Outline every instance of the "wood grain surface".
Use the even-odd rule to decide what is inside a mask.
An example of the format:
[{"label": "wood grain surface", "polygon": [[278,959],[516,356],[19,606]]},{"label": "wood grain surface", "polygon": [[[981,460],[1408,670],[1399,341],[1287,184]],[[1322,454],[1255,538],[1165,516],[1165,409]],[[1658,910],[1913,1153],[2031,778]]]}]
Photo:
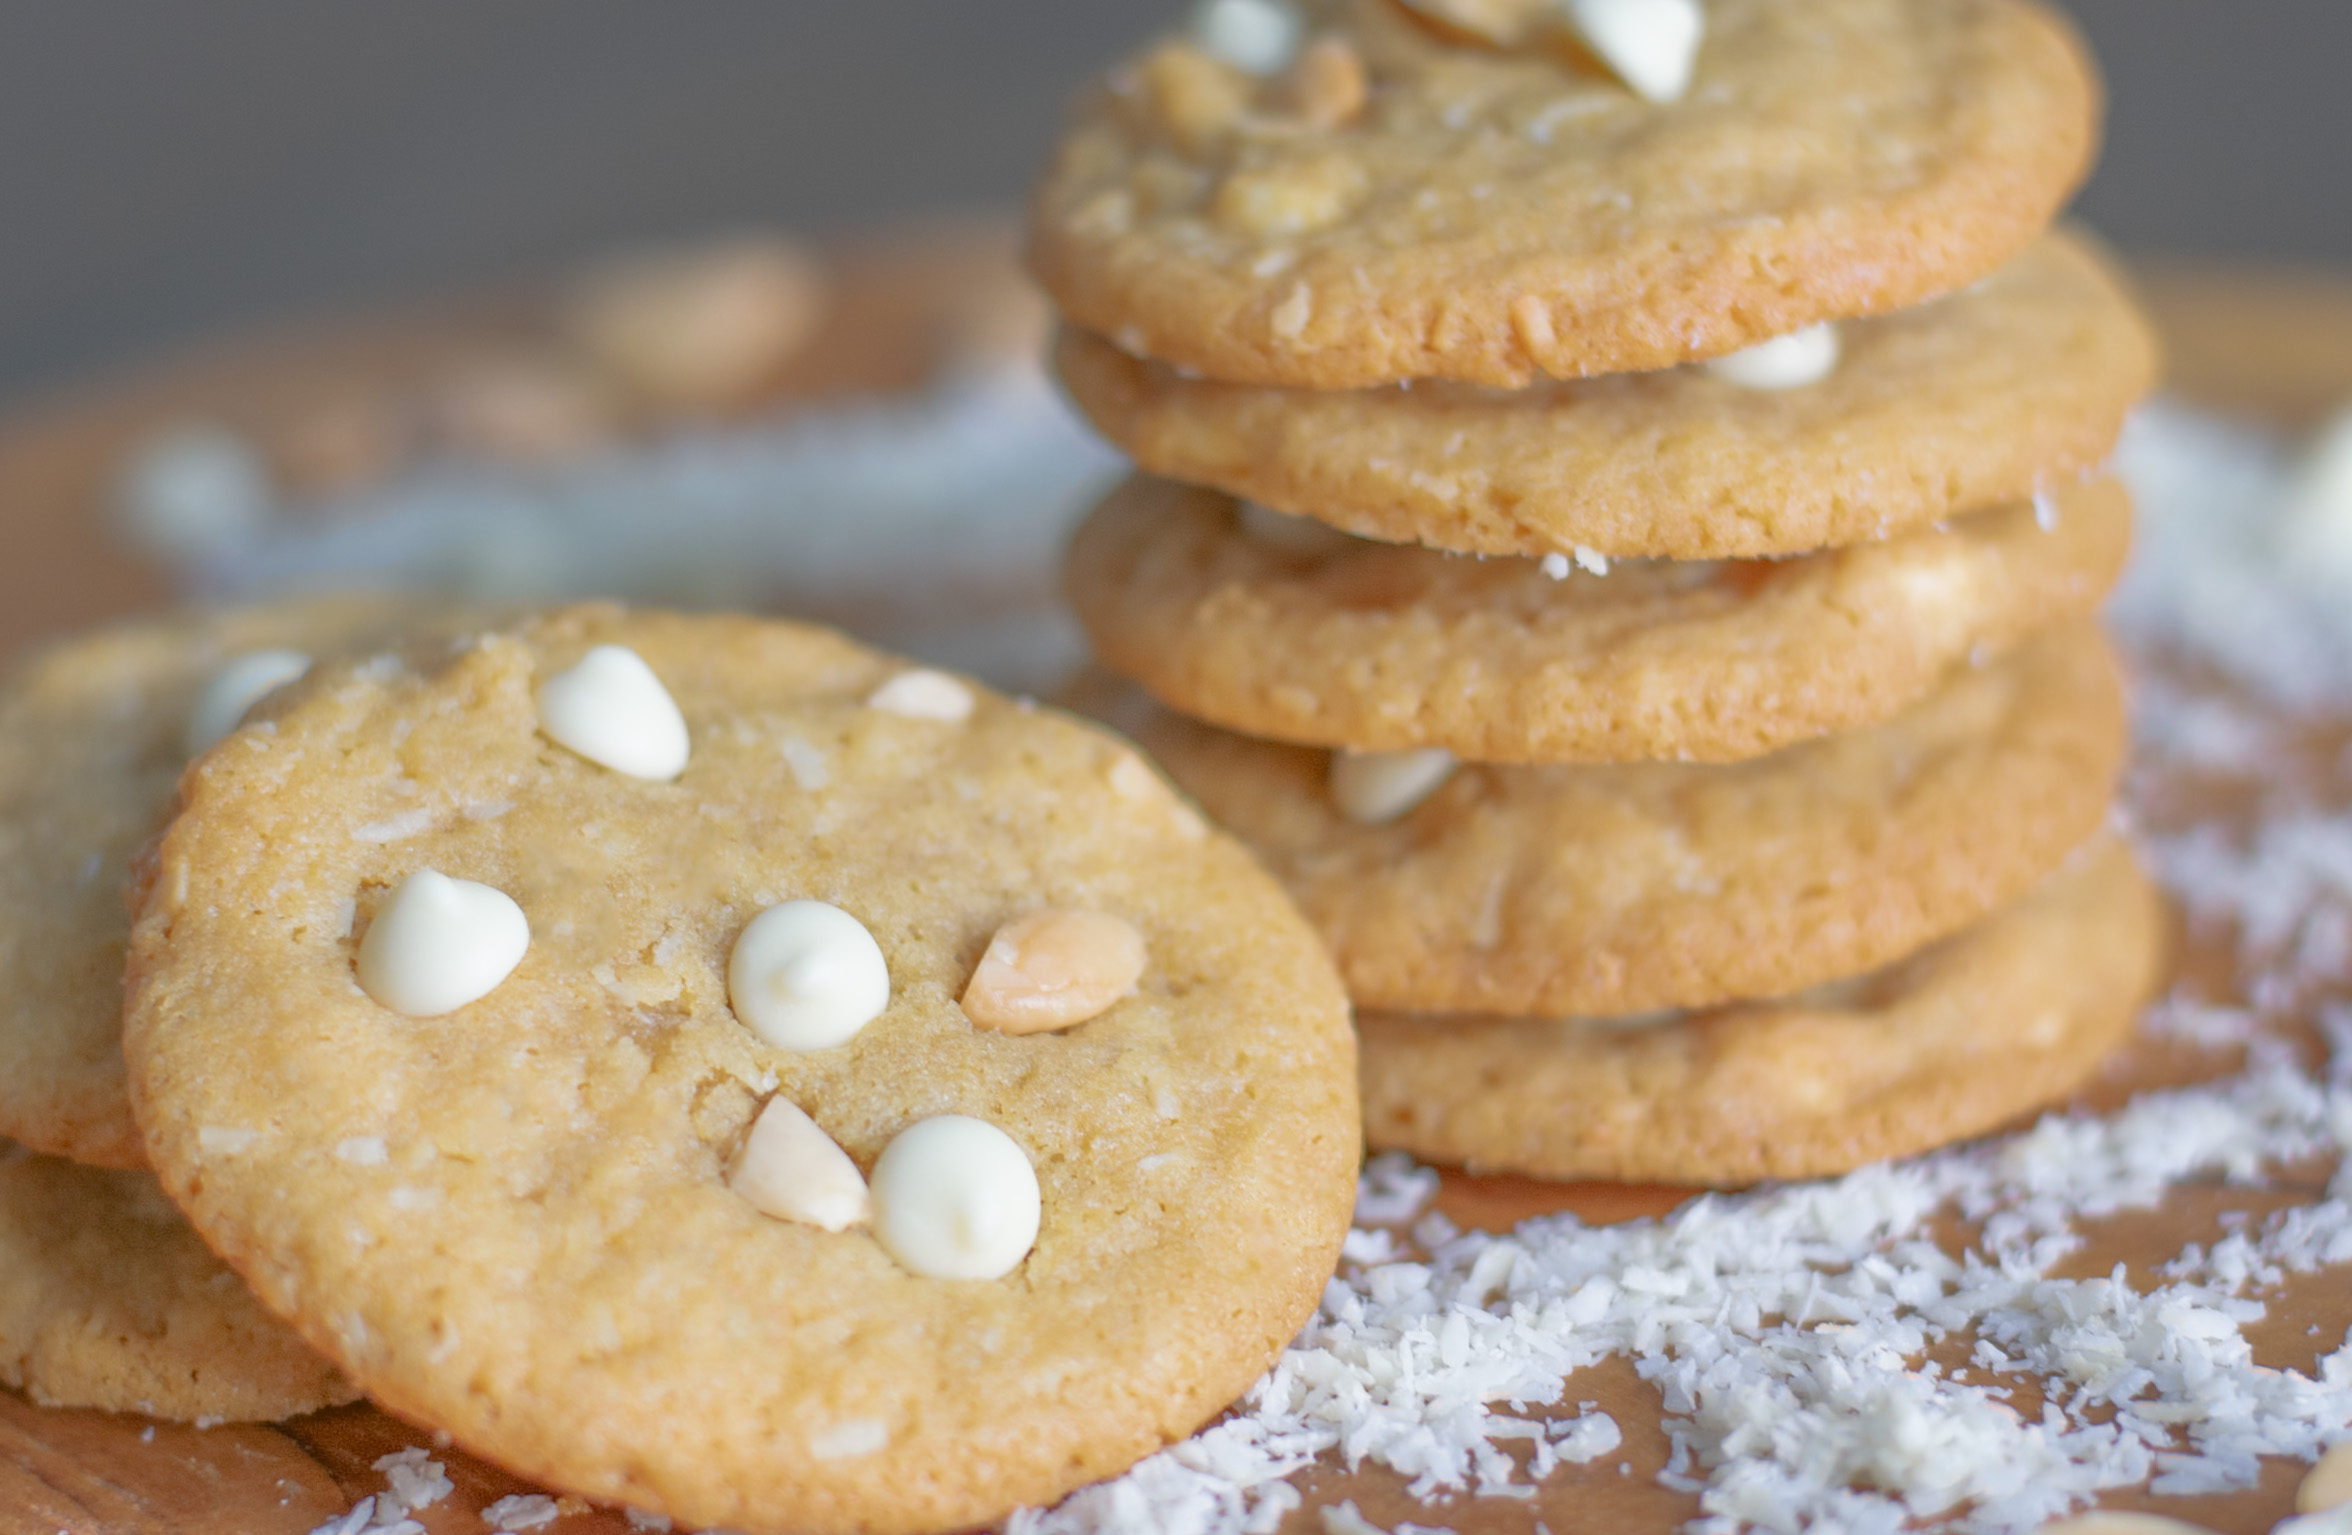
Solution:
[{"label": "wood grain surface", "polygon": [[[235,425],[262,424],[330,382],[412,379],[499,334],[525,334],[543,318],[527,294],[363,320],[333,330],[257,338],[190,356],[0,423],[0,655],[77,624],[137,610],[165,596],[162,576],[126,555],[106,534],[107,491],[125,448],[162,426],[197,415]],[[44,1410],[0,1391],[0,1535],[302,1535],[384,1486],[375,1459],[434,1438],[363,1405],[273,1426],[193,1428],[94,1413]],[[2146,274],[2145,291],[2171,344],[2174,389],[2203,404],[2301,426],[2352,395],[2352,281],[2320,276],[2170,268]],[[1408,1498],[1393,1475],[1322,1468],[1301,1478],[1310,1498],[1290,1528],[1319,1532],[1314,1507],[1346,1497],[1383,1527],[1407,1520],[1479,1535],[1577,1535],[1670,1530],[1698,1513],[1695,1497],[1658,1485],[1667,1450],[1657,1393],[1620,1358],[1576,1377],[1569,1399],[1597,1401],[1626,1428],[1624,1456],[1560,1470],[1532,1501],[1464,1500],[1434,1508]],[[779,391],[807,397],[903,386],[920,376],[943,295],[975,267],[1008,259],[997,234],[963,229],[849,251],[833,320]],[[2093,1277],[2121,1262],[2137,1277],[2190,1242],[2220,1235],[2229,1216],[2313,1198],[2328,1169],[2313,1167],[2256,1192],[2215,1183],[2182,1188],[2163,1210],[2105,1221],[2063,1274]],[[1685,1190],[1447,1176],[1438,1204],[1457,1223],[1498,1231],[1529,1215],[1566,1210],[1595,1223],[1665,1213],[1686,1198]],[[2264,1295],[2269,1313],[2248,1331],[2259,1363],[2305,1369],[2352,1324],[2352,1272],[2302,1276]],[[2290,1512],[2302,1463],[2270,1460],[2257,1490],[2218,1498],[2111,1497],[2109,1507],[2150,1509],[2229,1532],[2265,1532]],[[2144,1041],[2125,1053],[2084,1098],[2086,1107],[2113,1105],[2142,1087],[2191,1081],[2236,1069],[2237,1059]],[[458,1491],[421,1517],[433,1535],[481,1535],[480,1508],[527,1486],[462,1452],[436,1449]],[[568,1501],[547,1535],[627,1531],[622,1514]],[[2184,940],[2178,963],[2226,987],[2231,956]],[[2306,732],[2311,761],[2333,760],[2348,744],[2340,726],[2313,723]],[[2040,1405],[2021,1384],[2015,1406],[2030,1416]]]}]

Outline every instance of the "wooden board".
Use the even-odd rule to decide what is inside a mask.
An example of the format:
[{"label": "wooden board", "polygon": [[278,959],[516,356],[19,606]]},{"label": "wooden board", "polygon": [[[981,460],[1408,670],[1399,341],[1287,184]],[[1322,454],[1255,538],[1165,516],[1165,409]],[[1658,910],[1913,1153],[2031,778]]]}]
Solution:
[{"label": "wooden board", "polygon": [[[235,343],[28,410],[0,426],[0,655],[67,628],[154,604],[166,593],[161,575],[125,555],[104,532],[108,490],[127,446],[190,416],[262,424],[329,384],[415,379],[492,337],[527,333],[542,317],[527,294]],[[194,1429],[101,1414],[42,1410],[0,1391],[0,1535],[301,1535],[383,1486],[373,1460],[431,1437],[363,1405],[280,1425]],[[2145,288],[2173,349],[2173,386],[2194,401],[2291,424],[2306,423],[2352,394],[2352,281],[2313,275],[2156,269]],[[1625,1476],[1614,1458],[1560,1471],[1533,1501],[1463,1500],[1436,1512],[1407,1498],[1395,1476],[1324,1469],[1306,1476],[1309,1507],[1346,1497],[1382,1526],[1405,1520],[1502,1535],[1546,1527],[1555,1535],[1670,1530],[1698,1513],[1696,1498],[1658,1485],[1667,1450],[1657,1393],[1619,1359],[1576,1378],[1570,1397],[1598,1401],[1626,1427]],[[856,248],[848,254],[834,319],[780,389],[806,397],[905,386],[921,373],[945,293],[975,269],[1008,259],[999,233],[969,230]],[[2099,1276],[2121,1262],[2139,1276],[2189,1242],[2218,1236],[2228,1215],[2311,1198],[2322,1170],[2256,1192],[2215,1183],[2182,1188],[2160,1213],[2106,1221],[2060,1275]],[[1666,1213],[1686,1196],[1680,1189],[1560,1184],[1448,1175],[1438,1203],[1457,1223],[1499,1231],[1532,1214],[1569,1210],[1595,1222]],[[2352,1320],[2352,1276],[2328,1272],[2265,1293],[2270,1314],[2248,1331],[2259,1363],[2310,1369],[2317,1336],[2332,1346]],[[2256,1491],[2216,1498],[2111,1497],[2109,1506],[2147,1508],[2228,1531],[2264,1532],[2290,1511],[2301,1462],[2269,1461]],[[2111,1106],[2137,1090],[2234,1070],[2233,1060],[2143,1041],[2101,1079],[2085,1104]],[[479,1509],[525,1484],[453,1450],[440,1456],[458,1482],[457,1494],[422,1517],[434,1535],[480,1535]],[[621,1514],[568,1502],[550,1535],[628,1530]],[[2233,961],[2223,950],[2186,944],[2179,963],[2227,988]],[[2332,725],[2310,735],[2310,761],[2335,761],[2346,740]],[[1292,1529],[1320,1530],[1310,1511],[1293,1517]],[[2039,1407],[2021,1388],[2016,1405],[2029,1415]]]}]

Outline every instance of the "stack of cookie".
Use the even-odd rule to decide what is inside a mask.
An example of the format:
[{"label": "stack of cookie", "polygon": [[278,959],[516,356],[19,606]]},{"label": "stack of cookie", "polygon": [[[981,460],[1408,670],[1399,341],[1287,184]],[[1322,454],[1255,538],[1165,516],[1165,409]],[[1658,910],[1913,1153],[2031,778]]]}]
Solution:
[{"label": "stack of cookie", "polygon": [[2092,157],[2098,90],[2072,34],[2029,0],[1212,0],[1084,105],[1033,203],[1032,261],[1066,320],[1056,364],[1078,405],[1146,470],[1097,509],[1072,548],[1067,586],[1102,660],[1176,712],[1123,717],[1209,811],[1264,854],[1331,943],[1359,1011],[1371,1143],[1531,1175],[1719,1183],[1830,1172],[1975,1132],[2065,1095],[2124,1034],[2159,961],[2155,900],[2105,825],[2128,733],[2114,660],[2089,618],[2125,557],[2131,509],[2099,466],[2156,368],[2151,334],[2099,251],[2049,224]]},{"label": "stack of cookie", "polygon": [[[188,1418],[279,1418],[366,1396],[550,1489],[631,1505],[641,1526],[889,1533],[971,1528],[1118,1471],[1221,1411],[1272,1363],[1319,1301],[1349,1224],[1361,1147],[1346,997],[1314,934],[1276,884],[1119,739],[803,624],[585,607],[507,617],[329,600],[133,624],[60,644],[0,685],[0,1136],[0,1383],[44,1402]],[[335,1528],[413,1528],[398,1490]]]}]

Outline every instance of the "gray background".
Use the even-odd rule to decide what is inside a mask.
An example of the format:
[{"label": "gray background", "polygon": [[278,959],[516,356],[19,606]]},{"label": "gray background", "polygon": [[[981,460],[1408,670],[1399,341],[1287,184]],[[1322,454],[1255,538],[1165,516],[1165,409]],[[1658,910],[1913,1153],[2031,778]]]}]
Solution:
[{"label": "gray background", "polygon": [[[0,0],[0,395],[20,396],[228,328],[543,271],[611,243],[759,223],[814,229],[1009,202],[1019,194],[1077,81],[1180,8],[1168,0],[632,0]],[[2110,149],[2082,211],[2132,249],[2352,264],[2352,199],[2342,196],[2352,120],[2343,67],[2352,54],[2352,5],[2342,0],[2071,0],[2110,77]]]}]

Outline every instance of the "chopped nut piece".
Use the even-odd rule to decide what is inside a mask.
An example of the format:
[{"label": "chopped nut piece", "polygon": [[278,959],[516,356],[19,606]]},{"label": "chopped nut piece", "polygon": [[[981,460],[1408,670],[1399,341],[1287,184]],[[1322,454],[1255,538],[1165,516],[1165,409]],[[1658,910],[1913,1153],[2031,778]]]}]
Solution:
[{"label": "chopped nut piece", "polygon": [[1290,106],[1307,125],[1318,130],[1334,130],[1354,120],[1364,109],[1370,89],[1362,58],[1348,42],[1332,35],[1318,39],[1302,53],[1285,78],[1285,93]]},{"label": "chopped nut piece", "polygon": [[1058,1030],[1092,1019],[1135,991],[1147,959],[1142,934],[1122,918],[1102,912],[1050,910],[1030,914],[1003,925],[992,939],[962,997],[962,1008],[975,1025],[1013,1034]]},{"label": "chopped nut piece", "polygon": [[1204,151],[1239,122],[1249,107],[1256,84],[1245,72],[1193,46],[1172,42],[1155,49],[1138,68],[1153,120],[1185,153],[1196,154]]},{"label": "chopped nut piece", "polygon": [[848,1155],[803,1110],[781,1098],[772,1098],[757,1117],[728,1175],[729,1187],[763,1214],[836,1232],[870,1221],[872,1210],[868,1185]]},{"label": "chopped nut piece", "polygon": [[751,238],[625,260],[591,274],[571,296],[561,322],[572,343],[621,385],[657,407],[722,408],[746,403],[814,333],[823,319],[826,283],[817,258],[795,242],[773,238]]},{"label": "chopped nut piece", "polygon": [[1329,788],[1333,802],[1348,819],[1364,825],[1380,824],[1402,817],[1439,789],[1455,770],[1456,760],[1442,748],[1394,752],[1334,754],[1330,765]]},{"label": "chopped nut piece", "polygon": [[1358,159],[1326,153],[1240,169],[1227,178],[1214,197],[1213,214],[1219,224],[1246,235],[1267,239],[1309,233],[1336,223],[1356,206],[1366,190],[1367,174]]}]

